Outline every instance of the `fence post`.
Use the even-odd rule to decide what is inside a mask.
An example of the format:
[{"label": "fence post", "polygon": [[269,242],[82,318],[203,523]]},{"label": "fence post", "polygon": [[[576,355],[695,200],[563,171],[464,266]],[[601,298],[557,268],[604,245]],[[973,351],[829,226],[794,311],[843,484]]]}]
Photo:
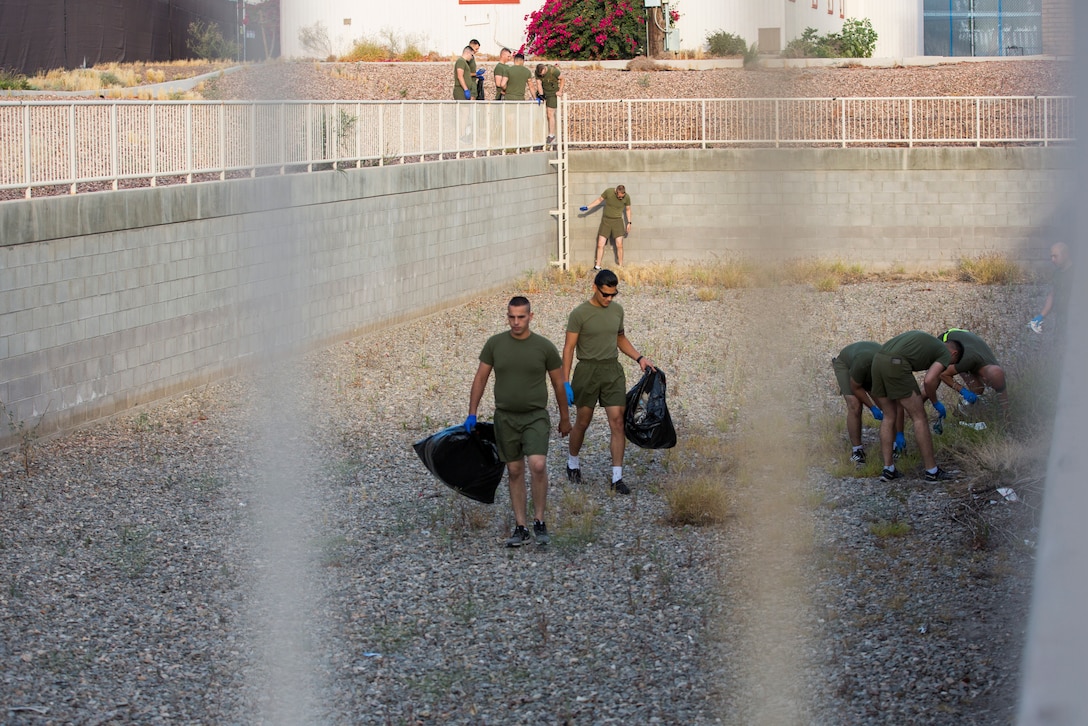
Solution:
[{"label": "fence post", "polygon": [[847,129],[846,117],[847,107],[845,98],[840,99],[840,110],[841,120],[840,124],[841,142],[841,147],[846,149],[847,143],[847,136],[846,127]]},{"label": "fence post", "polygon": [[629,150],[633,148],[633,101],[625,101],[627,114],[627,132],[628,148]]},{"label": "fence post", "polygon": [[151,177],[150,184],[151,188],[157,186],[156,171],[157,173],[157,156],[156,141],[157,137],[156,130],[156,105],[153,101],[149,103],[149,111],[150,115],[149,122],[150,137],[149,139],[150,169]]},{"label": "fence post", "polygon": [[76,147],[77,139],[76,128],[75,103],[69,106],[69,141],[70,175],[71,180],[70,189],[70,194],[77,194],[78,165],[78,157]]},{"label": "fence post", "polygon": [[976,112],[975,125],[976,149],[981,146],[981,98],[976,96],[975,99],[975,108]]},{"label": "fence post", "polygon": [[378,157],[379,166],[384,166],[384,151],[385,147],[384,140],[385,123],[384,114],[385,108],[384,104],[379,106],[379,111],[378,115],[379,123],[378,144],[379,142]]},{"label": "fence post", "polygon": [[706,105],[706,100],[702,99],[700,102],[701,110],[701,148],[705,150],[707,147],[707,120],[706,116],[707,112]]},{"label": "fence post", "polygon": [[1049,146],[1049,136],[1048,121],[1049,117],[1048,112],[1048,98],[1043,96],[1043,139],[1044,147]]},{"label": "fence post", "polygon": [[908,148],[913,148],[913,122],[914,100],[913,98],[908,98]]},{"label": "fence post", "polygon": [[117,173],[119,148],[118,147],[118,122],[117,115],[118,107],[115,101],[110,107],[111,108],[110,119],[111,123],[110,136],[110,151],[111,165],[112,189],[116,191],[118,187]]},{"label": "fence post", "polygon": [[775,142],[775,148],[780,148],[780,103],[779,99],[774,99],[774,106]]}]

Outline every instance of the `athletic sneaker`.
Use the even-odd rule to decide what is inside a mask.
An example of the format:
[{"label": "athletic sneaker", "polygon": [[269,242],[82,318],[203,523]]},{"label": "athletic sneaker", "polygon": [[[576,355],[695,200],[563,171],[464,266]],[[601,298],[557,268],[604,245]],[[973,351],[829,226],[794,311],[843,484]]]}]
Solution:
[{"label": "athletic sneaker", "polygon": [[518,547],[530,541],[531,536],[527,528],[517,524],[510,538],[506,540],[506,547]]},{"label": "athletic sneaker", "polygon": [[567,478],[570,483],[578,485],[582,484],[582,478],[580,468],[570,468],[569,465],[566,469]]},{"label": "athletic sneaker", "polygon": [[886,467],[882,469],[880,477],[880,482],[889,482],[902,477],[904,475],[899,470]]},{"label": "athletic sneaker", "polygon": [[866,463],[866,457],[863,449],[857,449],[852,451],[850,458],[850,460],[856,464],[860,465]]},{"label": "athletic sneaker", "polygon": [[630,494],[630,489],[624,483],[622,479],[611,483],[610,488],[613,492],[614,491],[619,494],[625,495]]},{"label": "athletic sneaker", "polygon": [[601,266],[597,265],[596,265],[592,268],[596,271],[597,271],[601,270]]},{"label": "athletic sneaker", "polygon": [[956,479],[956,476],[951,472],[945,470],[938,467],[936,472],[932,472],[926,471],[925,476],[925,480],[931,482],[950,480]]},{"label": "athletic sneaker", "polygon": [[555,141],[555,136],[553,135],[547,135],[546,140],[546,144],[549,145],[553,145]]},{"label": "athletic sneaker", "polygon": [[543,546],[548,544],[550,540],[546,525],[543,521],[534,521],[533,528],[533,535],[537,545]]},{"label": "athletic sneaker", "polygon": [[905,447],[893,447],[893,460],[898,460],[905,452]]}]

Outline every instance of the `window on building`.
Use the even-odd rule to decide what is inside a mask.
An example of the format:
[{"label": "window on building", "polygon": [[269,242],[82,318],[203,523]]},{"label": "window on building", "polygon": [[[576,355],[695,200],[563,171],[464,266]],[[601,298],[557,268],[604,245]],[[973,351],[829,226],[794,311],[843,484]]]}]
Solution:
[{"label": "window on building", "polygon": [[1042,50],[1042,23],[1041,0],[924,0],[924,51],[926,55],[955,56],[999,56],[1040,54]]}]

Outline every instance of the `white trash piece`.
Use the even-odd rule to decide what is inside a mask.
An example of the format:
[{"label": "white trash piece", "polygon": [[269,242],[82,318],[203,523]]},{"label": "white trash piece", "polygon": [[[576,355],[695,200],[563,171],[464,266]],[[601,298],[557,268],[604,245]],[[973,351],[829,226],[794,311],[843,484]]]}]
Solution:
[{"label": "white trash piece", "polygon": [[985,430],[987,427],[985,422],[974,422],[960,421],[959,424],[966,427],[971,428],[978,431]]},{"label": "white trash piece", "polygon": [[1016,493],[1012,488],[1006,487],[1000,487],[995,490],[1007,501],[1012,502],[1016,502],[1020,501]]}]

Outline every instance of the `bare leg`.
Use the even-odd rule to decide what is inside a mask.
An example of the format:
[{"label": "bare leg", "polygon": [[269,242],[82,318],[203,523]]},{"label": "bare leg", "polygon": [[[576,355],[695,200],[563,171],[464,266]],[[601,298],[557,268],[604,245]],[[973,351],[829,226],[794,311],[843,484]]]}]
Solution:
[{"label": "bare leg", "polygon": [[848,395],[844,397],[847,408],[847,418],[846,416],[848,435],[852,446],[856,447],[862,445],[861,434],[862,408],[860,399],[852,395]]},{"label": "bare leg", "polygon": [[926,469],[932,469],[937,465],[935,460],[934,447],[927,417],[924,408],[924,398],[918,393],[914,393],[908,398],[897,402],[905,408],[913,423],[916,441]]},{"label": "bare leg", "polygon": [[525,463],[521,459],[507,463],[508,483],[512,508],[514,512],[516,524],[526,526],[526,514],[527,510],[525,478]]},{"label": "bare leg", "polygon": [[623,422],[624,406],[610,406],[605,408],[608,419],[610,434],[610,450],[612,462],[612,466],[622,466],[624,456],[626,441]]},{"label": "bare leg", "polygon": [[535,519],[541,522],[545,521],[546,502],[548,489],[548,481],[546,463],[546,455],[528,455],[528,462],[531,480],[531,489],[534,506]]},{"label": "bare leg", "polygon": [[576,410],[576,416],[569,436],[568,449],[571,456],[578,456],[581,447],[583,443],[586,431],[592,419],[593,413],[593,408],[579,406]]},{"label": "bare leg", "polygon": [[623,266],[623,244],[624,236],[619,236],[615,238],[617,261],[618,266]]},{"label": "bare leg", "polygon": [[607,240],[605,236],[600,236],[599,234],[597,241],[596,257],[594,266],[599,268],[601,264],[603,253]]},{"label": "bare leg", "polygon": [[896,422],[899,416],[900,409],[899,402],[885,397],[877,397],[878,407],[882,409],[885,418],[881,421],[880,432],[881,454],[884,468],[889,468],[893,466],[893,452]]}]

